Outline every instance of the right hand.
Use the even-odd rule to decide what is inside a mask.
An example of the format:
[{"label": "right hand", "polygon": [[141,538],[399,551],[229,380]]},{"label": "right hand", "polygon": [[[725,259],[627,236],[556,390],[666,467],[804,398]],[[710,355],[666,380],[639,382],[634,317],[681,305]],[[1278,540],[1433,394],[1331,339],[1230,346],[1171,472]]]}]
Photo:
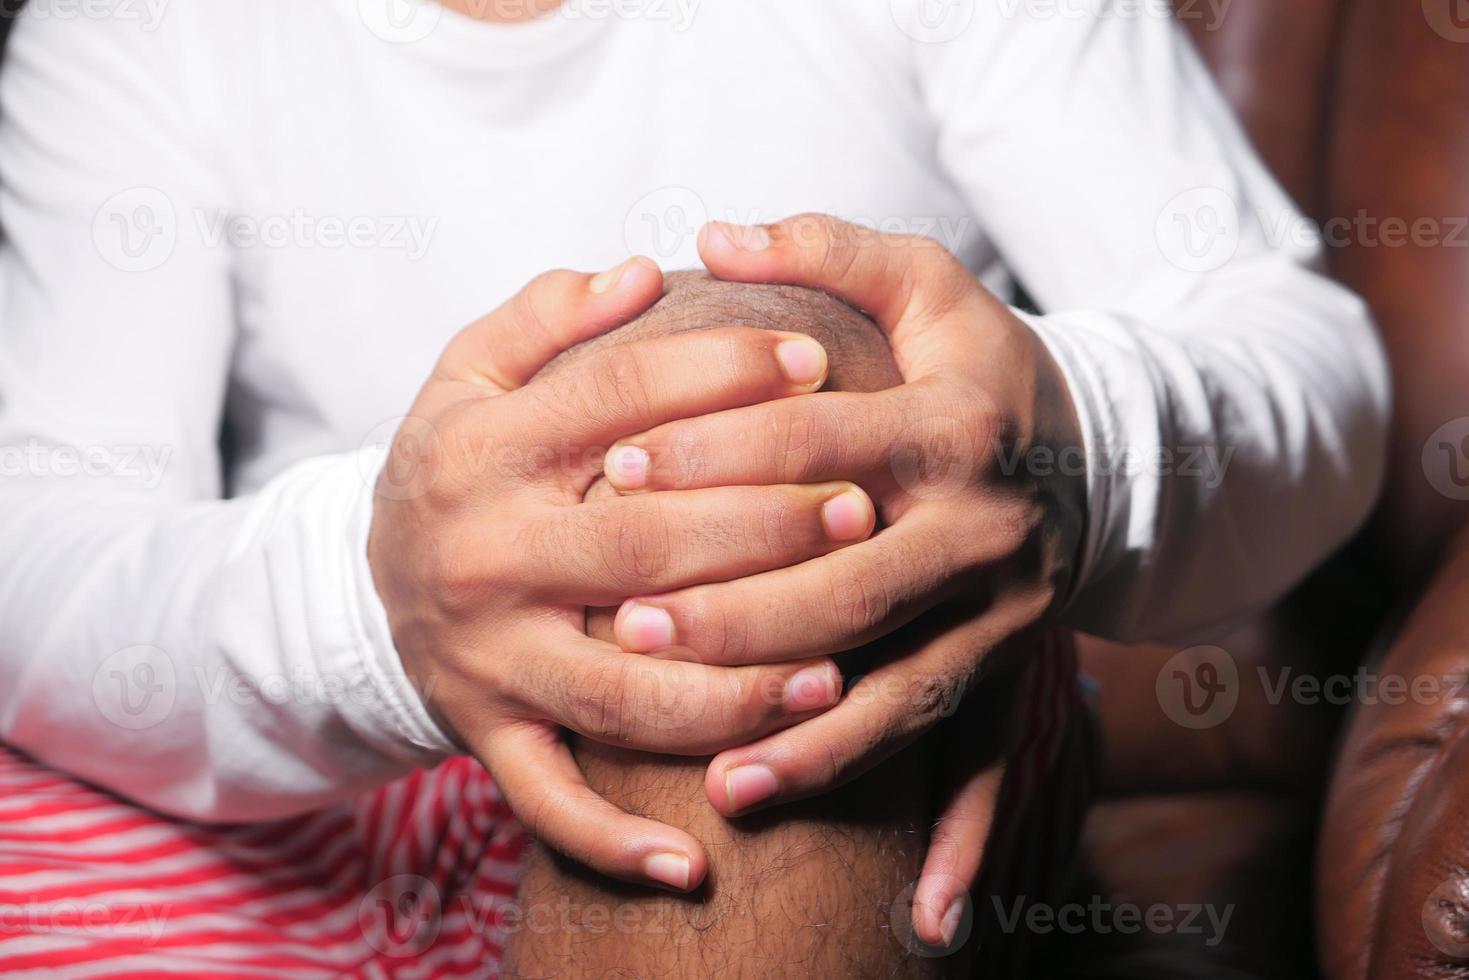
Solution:
[{"label": "right hand", "polygon": [[370,565],[405,669],[442,728],[488,768],[517,816],[545,843],[608,875],[684,891],[701,883],[708,863],[699,842],[680,830],[622,812],[590,789],[561,737],[561,726],[593,739],[653,752],[704,756],[824,712],[840,697],[841,676],[830,658],[745,667],[718,667],[626,652],[585,635],[586,609],[706,582],[723,581],[803,561],[871,535],[875,519],[870,499],[848,483],[707,489],[582,499],[602,470],[603,447],[664,422],[819,389],[825,379],[826,355],[809,337],[748,328],[704,330],[601,347],[535,378],[555,355],[638,315],[662,295],[662,275],[651,261],[638,258],[596,277],[565,271],[545,273],[492,313],[453,338],[397,434],[378,484],[368,550]]}]

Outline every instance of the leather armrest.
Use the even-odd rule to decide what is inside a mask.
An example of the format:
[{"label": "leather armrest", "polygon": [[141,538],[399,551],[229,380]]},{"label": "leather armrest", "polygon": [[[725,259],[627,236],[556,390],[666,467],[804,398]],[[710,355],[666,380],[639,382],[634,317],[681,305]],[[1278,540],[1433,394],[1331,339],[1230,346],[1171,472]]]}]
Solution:
[{"label": "leather armrest", "polygon": [[1318,849],[1317,925],[1326,975],[1339,980],[1469,977],[1469,741],[1464,737],[1469,728],[1469,534],[1459,535],[1444,566],[1381,662],[1365,674],[1335,769]]}]

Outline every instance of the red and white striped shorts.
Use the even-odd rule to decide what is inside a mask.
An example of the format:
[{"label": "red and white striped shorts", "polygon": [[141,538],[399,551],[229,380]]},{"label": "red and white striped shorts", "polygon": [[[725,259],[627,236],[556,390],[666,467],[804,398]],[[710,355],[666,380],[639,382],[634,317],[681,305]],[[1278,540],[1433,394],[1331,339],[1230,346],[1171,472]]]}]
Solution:
[{"label": "red and white striped shorts", "polygon": [[[514,915],[514,900],[525,836],[484,769],[461,757],[401,779],[355,801],[312,815],[260,824],[206,827],[164,817],[63,775],[0,744],[0,976],[13,977],[280,977],[349,976],[407,978],[495,975]],[[980,891],[1028,895],[1047,894],[1069,860],[1084,798],[1076,756],[1079,707],[1074,650],[1068,637],[1056,637],[1026,670],[1027,725],[1010,759]],[[982,959],[1014,963],[1023,953],[1011,937],[988,936],[983,915],[975,924]]]}]

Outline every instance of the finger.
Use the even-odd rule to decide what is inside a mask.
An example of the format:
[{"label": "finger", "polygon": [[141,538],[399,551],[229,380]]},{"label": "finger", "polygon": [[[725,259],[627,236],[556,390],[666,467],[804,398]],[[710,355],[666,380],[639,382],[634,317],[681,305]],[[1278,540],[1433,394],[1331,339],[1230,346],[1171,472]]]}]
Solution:
[{"label": "finger", "polygon": [[742,326],[691,331],[603,346],[536,380],[525,390],[551,422],[552,434],[577,446],[606,445],[613,440],[671,420],[817,390],[827,379],[827,356],[820,343],[805,335]]},{"label": "finger", "polygon": [[680,755],[708,755],[816,716],[838,701],[842,675],[829,658],[757,667],[725,668],[625,653],[613,646],[580,635],[547,646],[535,656],[520,658],[515,687],[531,712],[597,741],[646,751]]},{"label": "finger", "polygon": [[462,329],[446,346],[435,373],[443,379],[473,383],[499,393],[520,387],[559,353],[632,319],[653,304],[662,295],[663,273],[650,258],[635,256],[598,275],[556,269],[538,276],[497,309]]},{"label": "finger", "polygon": [[803,214],[766,226],[740,226],[714,221],[700,229],[700,255],[713,276],[747,282],[780,282],[822,289],[869,313],[891,337],[906,378],[915,376],[902,361],[906,336],[968,303],[979,308],[996,303],[968,270],[937,242],[922,236],[883,233],[821,214]]},{"label": "finger", "polygon": [[[872,538],[800,564],[726,581],[629,599],[619,608],[615,638],[620,647],[634,653],[669,647],[671,656],[686,651],[702,663],[733,665],[772,662],[848,651],[907,624],[932,607],[973,586],[966,578],[946,571],[972,559],[957,557],[953,531],[938,519],[923,518],[917,512]],[[656,622],[664,632],[655,635],[647,625]],[[649,644],[649,635],[661,642]]]},{"label": "finger", "polygon": [[514,812],[529,832],[548,846],[603,874],[638,884],[649,884],[681,893],[699,886],[707,872],[707,858],[700,844],[690,835],[667,825],[623,812],[591,789],[567,746],[553,726],[530,722],[498,728],[478,752]]},{"label": "finger", "polygon": [[[531,529],[529,554],[549,557],[538,560],[534,581],[548,599],[590,606],[613,605],[628,596],[738,578],[811,559],[869,537],[876,525],[875,507],[865,492],[852,483],[836,482],[823,484],[716,488],[589,500],[577,505],[548,507]],[[644,653],[668,644],[642,648]]]},{"label": "finger", "polygon": [[[615,443],[607,456],[603,475],[621,492],[816,482],[857,475],[884,466],[891,448],[902,440],[905,422],[912,422],[912,394],[900,388],[877,393],[820,392],[801,398],[788,398],[671,421]],[[640,467],[623,465],[640,453]]]},{"label": "finger", "polygon": [[854,683],[838,705],[814,718],[751,744],[718,754],[706,771],[706,794],[715,809],[727,817],[823,793],[854,778],[891,756],[957,709],[984,651],[993,646],[982,620],[972,620],[933,635],[922,629],[894,644],[895,658]]},{"label": "finger", "polygon": [[[979,398],[959,405],[945,399],[935,384],[922,380],[876,393],[825,392],[676,420],[616,443],[606,457],[604,475],[619,492],[794,483],[869,477],[932,496],[939,490],[968,486],[979,471],[993,464],[998,434],[996,417]],[[621,465],[630,453],[639,453],[643,463],[635,469]]]},{"label": "finger", "polygon": [[933,946],[948,946],[953,939],[968,897],[977,879],[993,820],[1006,765],[999,762],[968,776],[945,808],[934,828],[913,903],[913,925],[920,939]]}]

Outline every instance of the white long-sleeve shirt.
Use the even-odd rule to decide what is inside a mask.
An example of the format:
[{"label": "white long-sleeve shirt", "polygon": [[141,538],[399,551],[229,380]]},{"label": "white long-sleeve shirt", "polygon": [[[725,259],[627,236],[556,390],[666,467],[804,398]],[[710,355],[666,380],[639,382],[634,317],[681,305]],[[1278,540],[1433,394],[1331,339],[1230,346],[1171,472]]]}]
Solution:
[{"label": "white long-sleeve shirt", "polygon": [[1387,399],[1386,369],[1361,302],[1314,271],[1319,249],[1241,134],[1187,42],[1156,4],[761,0],[578,0],[533,24],[493,25],[406,0],[102,0],[87,4],[32,3],[15,28],[0,88],[0,739],[161,810],[207,819],[252,819],[304,810],[394,777],[451,749],[405,681],[365,559],[365,542],[382,448],[450,335],[548,267],[606,268],[636,250],[672,269],[697,263],[693,234],[705,217],[760,222],[811,209],[939,239],[997,293],[1019,278],[1046,313],[1029,319],[1061,363],[1084,426],[1090,516],[1081,578],[1067,624],[1117,638],[1178,636],[1240,618],[1278,598],[1364,519],[1379,482]]}]

